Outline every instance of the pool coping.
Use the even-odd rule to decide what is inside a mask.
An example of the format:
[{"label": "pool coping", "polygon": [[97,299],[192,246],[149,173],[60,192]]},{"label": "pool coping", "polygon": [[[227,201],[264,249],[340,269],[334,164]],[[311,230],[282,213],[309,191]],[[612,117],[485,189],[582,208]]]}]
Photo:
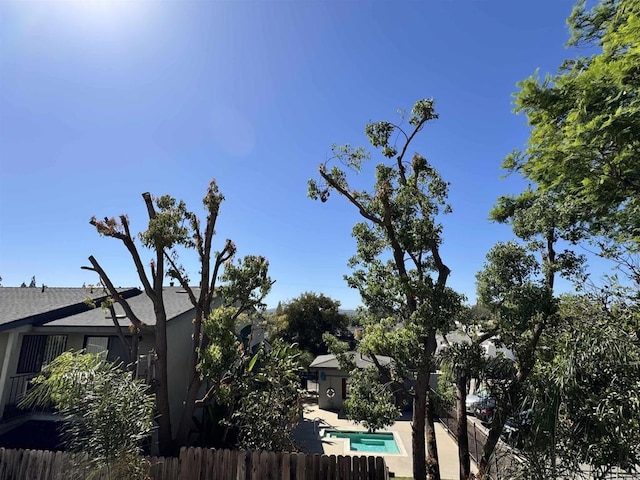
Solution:
[{"label": "pool coping", "polygon": [[407,457],[408,455],[401,438],[398,432],[391,430],[380,430],[374,433],[379,433],[392,434],[397,446],[398,446],[399,453],[394,453],[370,451],[356,451],[350,449],[350,438],[330,437],[326,437],[326,433],[335,431],[345,433],[372,433],[367,430],[352,429],[346,430],[333,427],[329,427],[327,428],[320,428],[318,433],[319,433],[320,438],[331,438],[332,441],[341,442],[344,444],[343,452],[345,455],[356,456],[360,455],[369,456],[373,455],[374,456]]}]

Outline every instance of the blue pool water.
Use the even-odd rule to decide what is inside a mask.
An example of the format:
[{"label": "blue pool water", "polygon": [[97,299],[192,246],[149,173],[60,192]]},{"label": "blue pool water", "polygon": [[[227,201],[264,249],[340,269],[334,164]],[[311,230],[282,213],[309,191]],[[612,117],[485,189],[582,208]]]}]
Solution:
[{"label": "blue pool water", "polygon": [[326,432],[326,436],[332,438],[346,438],[350,440],[350,451],[367,452],[392,453],[400,453],[398,446],[392,433],[374,433],[358,432],[338,431],[332,430]]}]

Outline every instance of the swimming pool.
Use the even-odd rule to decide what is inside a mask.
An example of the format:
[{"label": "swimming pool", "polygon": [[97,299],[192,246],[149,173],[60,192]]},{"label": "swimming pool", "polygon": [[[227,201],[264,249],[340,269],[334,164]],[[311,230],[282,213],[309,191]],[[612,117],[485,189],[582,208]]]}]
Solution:
[{"label": "swimming pool", "polygon": [[359,452],[373,452],[393,454],[399,454],[400,450],[393,434],[385,432],[377,433],[373,433],[349,431],[327,430],[325,436],[331,438],[341,438],[349,440],[349,450]]}]

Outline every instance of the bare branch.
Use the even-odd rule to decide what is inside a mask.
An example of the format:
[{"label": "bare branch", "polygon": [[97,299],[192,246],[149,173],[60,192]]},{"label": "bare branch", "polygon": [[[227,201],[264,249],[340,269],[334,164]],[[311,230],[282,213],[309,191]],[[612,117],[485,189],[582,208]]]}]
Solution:
[{"label": "bare branch", "polygon": [[129,362],[131,363],[136,361],[136,359],[132,357],[132,350],[131,345],[127,341],[122,331],[122,329],[118,321],[115,309],[111,303],[108,308],[110,315],[116,329],[116,332],[123,346],[128,350],[129,354]]},{"label": "bare branch", "polygon": [[171,257],[171,256],[165,249],[164,254],[165,258],[171,267],[171,271],[173,272],[172,276],[177,279],[181,286],[187,293],[191,302],[194,307],[198,307],[198,301],[195,296],[191,287],[188,283],[186,278],[182,274],[179,267]]},{"label": "bare branch", "polygon": [[218,277],[218,273],[220,268],[224,263],[232,258],[235,254],[236,250],[235,246],[231,240],[227,239],[225,246],[222,251],[217,254],[213,274],[211,278],[211,283],[209,291],[209,295],[213,298],[215,287],[216,280]]},{"label": "bare branch", "polygon": [[344,196],[358,209],[360,213],[363,217],[380,226],[383,226],[383,221],[368,211],[350,192],[343,188],[335,182],[333,180],[329,174],[327,174],[325,169],[320,169],[319,172],[323,178],[331,187],[335,188],[338,192]]},{"label": "bare branch", "polygon": [[145,204],[147,208],[148,215],[150,219],[154,219],[156,217],[156,213],[155,209],[153,205],[153,200],[151,194],[148,192],[144,192],[142,196],[145,202]]},{"label": "bare branch", "polygon": [[110,295],[123,309],[125,313],[133,325],[140,329],[142,329],[146,324],[137,317],[130,307],[127,301],[119,293],[106,273],[94,257],[90,255],[89,260],[93,267],[94,268],[84,267],[81,268],[92,270],[98,273],[102,281]]},{"label": "bare branch", "polygon": [[[397,162],[399,171],[401,175],[403,185],[406,184],[405,169],[403,163],[403,159],[406,152],[411,142],[417,133],[421,130],[423,126],[428,120],[425,116],[421,121],[414,129],[413,131],[407,139],[400,154],[397,157]],[[396,126],[405,136],[406,138],[406,133]]]}]

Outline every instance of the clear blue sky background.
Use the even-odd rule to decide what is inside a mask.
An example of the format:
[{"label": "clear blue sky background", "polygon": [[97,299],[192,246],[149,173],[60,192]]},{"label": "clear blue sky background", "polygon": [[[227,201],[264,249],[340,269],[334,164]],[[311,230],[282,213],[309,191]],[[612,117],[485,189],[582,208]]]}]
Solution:
[{"label": "clear blue sky background", "polygon": [[[124,247],[113,239],[100,238],[88,222],[92,214],[101,217],[127,213],[136,231],[144,228],[145,210],[140,194],[146,191],[183,198],[196,212],[209,180],[214,176],[226,198],[218,225],[218,246],[228,237],[236,242],[240,255],[261,254],[269,258],[275,285],[267,301],[271,307],[309,290],[330,295],[348,309],[359,305],[359,296],[342,281],[355,246],[350,229],[359,218],[356,211],[338,196],[323,204],[306,199],[307,179],[316,177],[317,165],[328,158],[331,143],[365,145],[364,126],[368,120],[397,120],[396,109],[410,109],[416,100],[433,96],[441,119],[426,128],[412,148],[426,156],[451,183],[450,198],[454,213],[445,219],[444,261],[452,268],[451,285],[474,299],[474,275],[482,266],[485,254],[495,242],[512,238],[508,228],[488,222],[488,212],[499,195],[518,192],[524,184],[516,179],[500,180],[503,156],[527,140],[526,120],[511,113],[515,84],[536,71],[553,72],[569,53],[563,46],[569,35],[565,22],[574,2],[566,0],[515,1],[511,0],[355,1],[46,1],[0,1],[0,273],[4,286],[17,286],[35,275],[39,285],[76,286],[97,282],[97,275],[79,269],[93,253],[119,286],[141,285]],[[194,277],[198,266],[187,257],[183,260]]]}]

